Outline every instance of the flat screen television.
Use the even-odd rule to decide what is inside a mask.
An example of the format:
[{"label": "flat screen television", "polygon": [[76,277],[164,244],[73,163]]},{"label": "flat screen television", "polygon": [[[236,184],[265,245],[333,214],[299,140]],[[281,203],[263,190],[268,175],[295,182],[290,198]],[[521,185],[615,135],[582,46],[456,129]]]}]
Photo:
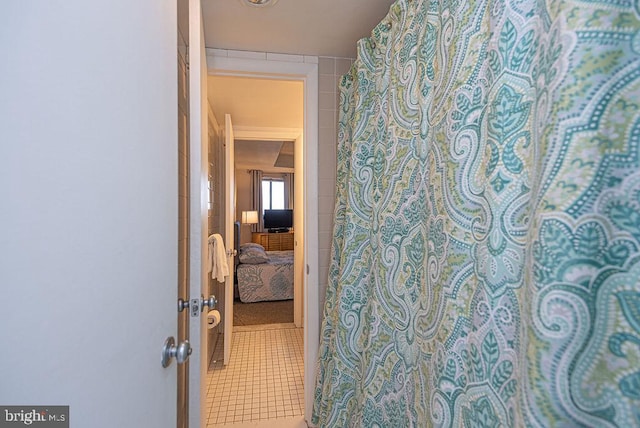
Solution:
[{"label": "flat screen television", "polygon": [[281,210],[264,210],[264,228],[273,233],[284,232],[288,232],[289,228],[293,227],[293,209],[283,209]]}]

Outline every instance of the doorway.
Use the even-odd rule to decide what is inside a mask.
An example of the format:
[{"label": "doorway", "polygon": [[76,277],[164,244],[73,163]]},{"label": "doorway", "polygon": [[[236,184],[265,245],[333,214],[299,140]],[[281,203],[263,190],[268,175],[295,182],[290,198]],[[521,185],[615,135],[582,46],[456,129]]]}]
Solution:
[{"label": "doorway", "polygon": [[[301,279],[299,292],[302,297],[298,315],[300,326],[304,326],[303,345],[303,360],[312,362],[303,368],[304,398],[304,413],[308,419],[311,413],[313,384],[313,362],[317,357],[319,326],[319,316],[317,282],[317,229],[318,219],[314,216],[302,216],[303,212],[317,212],[317,199],[315,195],[317,187],[317,105],[318,101],[317,88],[317,63],[301,63],[297,61],[289,61],[247,60],[240,58],[216,57],[217,53],[208,57],[209,74],[263,78],[301,82],[303,86],[303,111],[304,123],[302,129],[293,130],[292,127],[282,127],[275,132],[289,132],[289,139],[304,142],[304,149],[298,159],[304,171],[300,178],[304,185],[298,186],[301,194],[298,200],[302,202],[303,209],[297,211],[300,213],[299,225],[293,229],[303,231],[304,239],[296,239],[302,255],[297,257]],[[263,139],[266,126],[262,122],[255,127],[233,126],[237,139]],[[283,139],[282,134],[276,138]]]},{"label": "doorway", "polygon": [[[303,238],[303,230],[294,227],[293,216],[301,207],[295,207],[296,177],[304,172],[294,168],[294,141],[235,140],[236,178],[236,211],[239,222],[238,253],[236,268],[236,292],[234,297],[233,322],[234,327],[247,327],[271,324],[295,324],[294,308],[297,304],[301,309],[302,297],[300,293],[295,293],[295,284],[300,289],[302,275],[295,270],[294,244]],[[274,226],[281,227],[278,233],[273,233]],[[301,328],[302,323],[300,318],[295,325]],[[303,110],[301,96],[299,110]]]},{"label": "doorway", "polygon": [[[293,205],[293,212],[298,214],[293,230],[280,234],[251,233],[249,225],[236,233],[237,241],[248,243],[268,237],[263,253],[269,257],[268,263],[244,262],[243,257],[243,246],[239,245],[239,263],[235,266],[238,283],[235,287],[238,297],[233,304],[235,319],[237,306],[248,306],[253,313],[265,306],[269,312],[278,311],[274,306],[291,303],[300,310],[290,312],[291,319],[283,320],[270,316],[264,323],[240,326],[234,323],[230,359],[224,358],[221,345],[214,351],[208,374],[208,426],[224,426],[231,423],[276,420],[280,426],[287,419],[303,421],[304,411],[304,347],[302,313],[302,271],[304,230],[302,226],[304,201],[303,173],[302,162],[298,160],[298,168],[288,168],[278,171],[268,167],[278,156],[273,156],[267,161],[268,156],[242,160],[242,141],[253,146],[252,152],[258,152],[261,145],[271,142],[277,147],[285,146],[284,141],[295,143],[299,159],[303,153],[302,130],[286,130],[271,128],[251,128],[234,125],[235,147],[236,216],[237,226],[241,226],[242,213],[251,208],[251,201],[243,200],[242,196],[257,190],[260,197],[263,181],[283,179],[283,174],[294,174],[288,178],[296,183],[290,185],[285,198]],[[240,175],[247,175],[247,168],[264,168],[263,173],[257,175],[257,182],[252,186],[249,179],[239,179]],[[285,248],[286,237],[292,241],[290,247]],[[286,292],[278,287],[285,284]],[[302,110],[302,96],[298,107]],[[282,300],[283,297],[294,300]]]}]

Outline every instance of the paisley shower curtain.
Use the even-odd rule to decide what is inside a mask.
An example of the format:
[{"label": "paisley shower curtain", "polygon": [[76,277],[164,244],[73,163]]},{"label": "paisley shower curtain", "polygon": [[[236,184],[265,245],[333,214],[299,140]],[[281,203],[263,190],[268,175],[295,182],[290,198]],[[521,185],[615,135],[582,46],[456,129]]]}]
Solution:
[{"label": "paisley shower curtain", "polygon": [[640,426],[640,4],[638,0],[396,0],[386,18],[358,45],[358,58],[340,85],[337,197],[331,266],[322,329],[313,422],[325,427],[497,427]]}]

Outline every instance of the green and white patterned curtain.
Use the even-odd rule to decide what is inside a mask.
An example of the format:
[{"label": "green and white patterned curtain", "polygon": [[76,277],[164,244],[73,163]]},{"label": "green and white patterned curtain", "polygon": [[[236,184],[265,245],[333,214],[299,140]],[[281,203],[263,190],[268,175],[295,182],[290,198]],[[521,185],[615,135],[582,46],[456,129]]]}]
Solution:
[{"label": "green and white patterned curtain", "polygon": [[330,274],[322,329],[313,422],[323,427],[640,427],[640,0],[449,0],[398,0],[369,38],[359,42],[358,57],[350,73],[342,78],[340,95],[337,202]]}]

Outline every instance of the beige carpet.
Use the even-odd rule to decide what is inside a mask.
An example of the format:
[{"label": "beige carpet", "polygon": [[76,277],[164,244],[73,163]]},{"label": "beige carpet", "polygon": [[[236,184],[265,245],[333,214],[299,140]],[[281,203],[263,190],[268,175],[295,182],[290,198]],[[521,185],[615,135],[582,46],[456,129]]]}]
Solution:
[{"label": "beige carpet", "polygon": [[232,325],[237,326],[241,326],[262,324],[293,323],[293,300],[289,300],[268,302],[244,303],[237,300],[234,303],[233,316],[234,320]]}]

